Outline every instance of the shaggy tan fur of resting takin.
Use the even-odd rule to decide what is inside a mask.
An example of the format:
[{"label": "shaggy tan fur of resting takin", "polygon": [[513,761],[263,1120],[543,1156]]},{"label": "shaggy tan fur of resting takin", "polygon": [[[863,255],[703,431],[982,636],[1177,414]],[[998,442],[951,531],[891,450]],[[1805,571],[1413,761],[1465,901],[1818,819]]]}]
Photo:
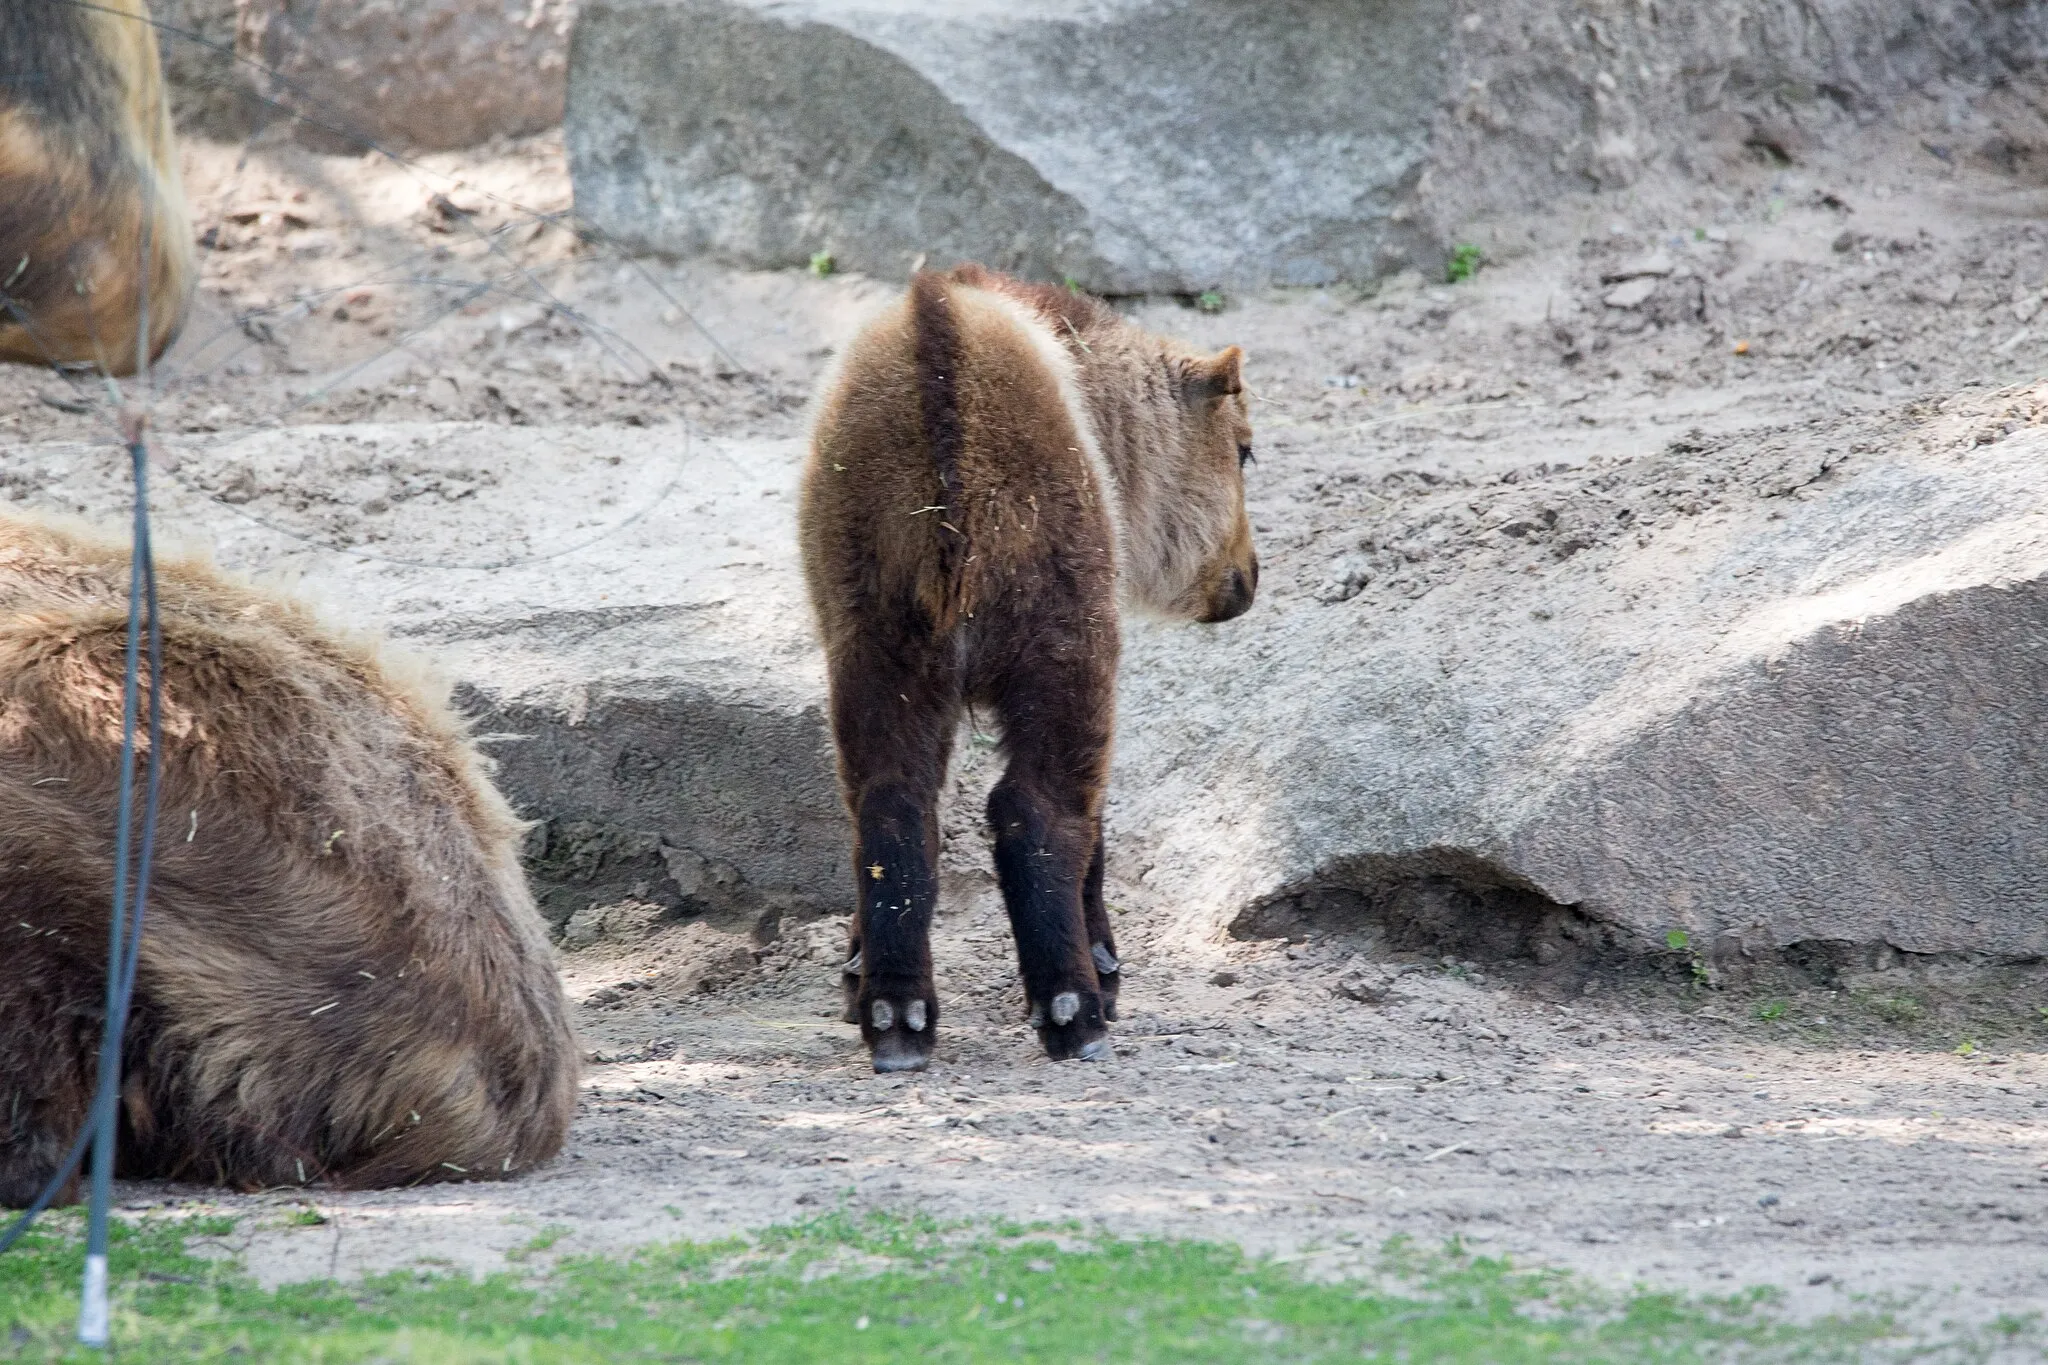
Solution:
[{"label": "shaggy tan fur of resting takin", "polygon": [[[160,565],[164,633],[162,818],[124,1067],[120,1171],[252,1187],[320,1181],[356,1187],[517,1173],[558,1151],[573,1109],[578,1064],[550,949],[515,856],[520,827],[452,715],[367,646],[325,631],[302,606],[234,584],[196,560]],[[87,1115],[101,1029],[120,739],[128,551],[72,530],[0,512],[0,1039],[0,1205],[25,1203],[47,1179]]]}]

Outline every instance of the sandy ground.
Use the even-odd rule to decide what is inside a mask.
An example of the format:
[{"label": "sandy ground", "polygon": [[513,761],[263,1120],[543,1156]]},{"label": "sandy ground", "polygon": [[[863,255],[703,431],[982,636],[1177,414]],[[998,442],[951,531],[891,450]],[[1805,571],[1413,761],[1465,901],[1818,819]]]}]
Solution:
[{"label": "sandy ground", "polygon": [[[1878,982],[1805,978],[1774,996],[1623,973],[1566,999],[1528,984],[1517,963],[1457,962],[1340,927],[1165,952],[1147,937],[1172,911],[1110,859],[1128,975],[1112,1061],[1050,1065],[1025,1031],[1003,917],[969,818],[956,812],[937,947],[947,1032],[931,1072],[878,1079],[837,1014],[839,923],[789,923],[765,946],[697,926],[630,929],[562,959],[592,1060],[578,1123],[562,1159],[513,1183],[342,1195],[316,1189],[241,1196],[137,1184],[121,1191],[130,1209],[210,1207],[248,1215],[236,1244],[266,1281],[348,1274],[420,1261],[489,1270],[546,1224],[569,1229],[550,1255],[741,1231],[842,1206],[1041,1219],[1235,1240],[1335,1274],[1398,1232],[1630,1280],[1712,1291],[1775,1283],[1807,1312],[1847,1307],[1872,1293],[1907,1297],[1925,1322],[2048,1308],[2048,1115],[2041,1036],[2018,1022],[2048,1000],[2031,970],[1897,969]],[[1254,512],[1274,591],[1340,597],[1421,592],[1454,568],[1461,491],[1510,471],[1637,455],[1726,433],[1831,424],[1879,435],[1959,392],[1990,434],[2038,419],[2032,382],[2048,353],[2046,191],[1929,151],[1920,137],[1874,129],[1823,165],[1738,165],[1685,199],[1609,196],[1473,231],[1488,261],[1474,281],[1236,298],[1214,316],[1164,299],[1135,306],[1149,326],[1247,349],[1259,410]],[[155,380],[166,454],[275,424],[447,421],[604,428],[682,424],[712,436],[793,436],[811,376],[885,287],[862,279],[736,273],[706,262],[631,262],[573,241],[548,217],[568,204],[559,146],[546,138],[408,169],[271,145],[191,148],[188,179],[208,251],[200,313]],[[489,467],[424,482],[397,456],[373,489],[304,488],[251,529],[250,491],[196,459],[167,503],[170,533],[218,542],[241,568],[290,568],[317,590],[328,544],[375,545],[377,498],[488,496]],[[21,370],[0,377],[0,495],[96,516],[113,512],[121,484],[102,393],[82,382]],[[1657,282],[1640,305],[1602,302],[1631,279]],[[321,1227],[287,1226],[283,1213],[310,1202],[329,1216]],[[1672,506],[1712,491],[1666,487]]]}]

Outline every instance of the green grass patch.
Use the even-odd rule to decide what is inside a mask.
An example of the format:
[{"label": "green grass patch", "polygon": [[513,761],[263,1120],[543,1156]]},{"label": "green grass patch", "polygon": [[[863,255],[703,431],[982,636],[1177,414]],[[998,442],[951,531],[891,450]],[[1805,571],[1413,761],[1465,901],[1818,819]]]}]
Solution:
[{"label": "green grass patch", "polygon": [[[1226,1245],[1086,1236],[1077,1228],[949,1227],[926,1220],[836,1215],[719,1244],[679,1243],[620,1258],[569,1256],[544,1269],[528,1264],[483,1278],[419,1271],[261,1290],[236,1263],[192,1255],[187,1241],[230,1231],[226,1220],[154,1221],[117,1230],[112,1256],[115,1358],[146,1361],[415,1362],[428,1365],[666,1360],[734,1362],[1216,1361],[1659,1362],[1935,1359],[1881,1313],[1794,1323],[1765,1290],[1712,1299],[1643,1291],[1610,1295],[1560,1271],[1528,1270],[1452,1247],[1428,1255],[1391,1243],[1368,1280],[1321,1284]],[[72,1343],[81,1255],[76,1214],[63,1215],[0,1261],[0,1361],[101,1360]],[[2038,1324],[2019,1320],[1983,1329],[2006,1347]]]},{"label": "green grass patch", "polygon": [[1461,243],[1454,247],[1446,263],[1445,276],[1447,283],[1456,284],[1469,280],[1475,276],[1483,262],[1483,253],[1475,243]]}]

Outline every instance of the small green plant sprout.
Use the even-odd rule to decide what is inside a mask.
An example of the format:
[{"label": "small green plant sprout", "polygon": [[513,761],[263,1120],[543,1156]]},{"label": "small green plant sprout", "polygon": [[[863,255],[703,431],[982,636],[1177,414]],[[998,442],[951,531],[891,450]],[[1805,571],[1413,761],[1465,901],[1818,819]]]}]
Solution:
[{"label": "small green plant sprout", "polygon": [[828,251],[818,251],[810,255],[809,268],[814,277],[825,278],[835,273],[836,263],[833,254]]},{"label": "small green plant sprout", "polygon": [[1460,243],[1454,247],[1446,263],[1445,276],[1447,283],[1454,284],[1465,282],[1475,276],[1483,262],[1482,250],[1474,243]]},{"label": "small green plant sprout", "polygon": [[505,1252],[507,1260],[516,1263],[525,1261],[534,1255],[549,1250],[572,1230],[568,1226],[560,1224],[548,1224],[526,1243]]},{"label": "small green plant sprout", "polygon": [[1197,296],[1195,305],[1198,311],[1209,314],[1217,314],[1223,312],[1226,305],[1224,295],[1216,289],[1207,289]]},{"label": "small green plant sprout", "polygon": [[1076,278],[1071,275],[1063,275],[1062,280],[1063,287],[1070,293],[1077,294],[1084,292]]},{"label": "small green plant sprout", "polygon": [[1788,1006],[1785,1000],[1777,999],[1761,1002],[1757,1005],[1754,1012],[1758,1020],[1769,1022],[1777,1021],[1785,1017]]},{"label": "small green plant sprout", "polygon": [[303,1206],[295,1209],[287,1215],[284,1221],[287,1226],[300,1227],[314,1227],[327,1225],[328,1217],[313,1206]]},{"label": "small green plant sprout", "polygon": [[1973,1056],[1978,1052],[1979,1046],[1976,1040],[1965,1037],[1954,1050],[1955,1055],[1966,1058]]},{"label": "small green plant sprout", "polygon": [[1693,241],[1703,241],[1707,239],[1707,233],[1705,228],[1696,226],[1693,230]]},{"label": "small green plant sprout", "polygon": [[1688,933],[1682,929],[1673,928],[1666,933],[1666,943],[1671,950],[1688,954],[1691,975],[1695,985],[1701,987],[1711,986],[1713,982],[1712,974],[1701,955],[1693,947]]}]

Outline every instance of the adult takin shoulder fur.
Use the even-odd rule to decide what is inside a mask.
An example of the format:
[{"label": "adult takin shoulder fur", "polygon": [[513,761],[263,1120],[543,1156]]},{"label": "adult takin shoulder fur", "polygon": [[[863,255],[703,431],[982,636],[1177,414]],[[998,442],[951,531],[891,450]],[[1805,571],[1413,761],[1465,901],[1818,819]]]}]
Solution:
[{"label": "adult takin shoulder fur", "polygon": [[[574,1106],[578,1061],[551,952],[515,853],[521,826],[482,772],[482,761],[438,698],[407,682],[371,647],[333,636],[297,605],[229,583],[196,561],[159,563],[163,633],[161,813],[121,1085],[120,1173],[257,1187],[322,1182],[357,1187],[513,1175],[558,1151]],[[86,1119],[96,1084],[118,804],[128,551],[65,528],[0,513],[0,954],[0,1206],[25,1204],[49,1179]]]},{"label": "adult takin shoulder fur", "polygon": [[194,240],[182,190],[155,34],[145,0],[0,0],[0,361],[34,364],[86,364],[112,375],[126,375],[168,346],[183,322],[194,272]]},{"label": "adult takin shoulder fur", "polygon": [[1242,484],[1252,442],[1238,347],[1210,356],[1140,330],[1097,299],[967,266],[946,275],[918,273],[906,297],[861,331],[820,388],[802,491],[800,530],[806,578],[825,653],[842,792],[853,821],[856,913],[844,976],[848,1007],[881,1072],[924,1067],[932,1053],[939,1013],[928,938],[937,895],[938,803],[957,725],[970,704],[998,721],[1007,768],[988,799],[999,881],[1013,928],[1032,1026],[1054,1058],[1103,1056],[1121,968],[1103,900],[1102,808],[1113,732],[1120,603],[1171,617],[1220,623],[1250,608],[1259,578]]}]

